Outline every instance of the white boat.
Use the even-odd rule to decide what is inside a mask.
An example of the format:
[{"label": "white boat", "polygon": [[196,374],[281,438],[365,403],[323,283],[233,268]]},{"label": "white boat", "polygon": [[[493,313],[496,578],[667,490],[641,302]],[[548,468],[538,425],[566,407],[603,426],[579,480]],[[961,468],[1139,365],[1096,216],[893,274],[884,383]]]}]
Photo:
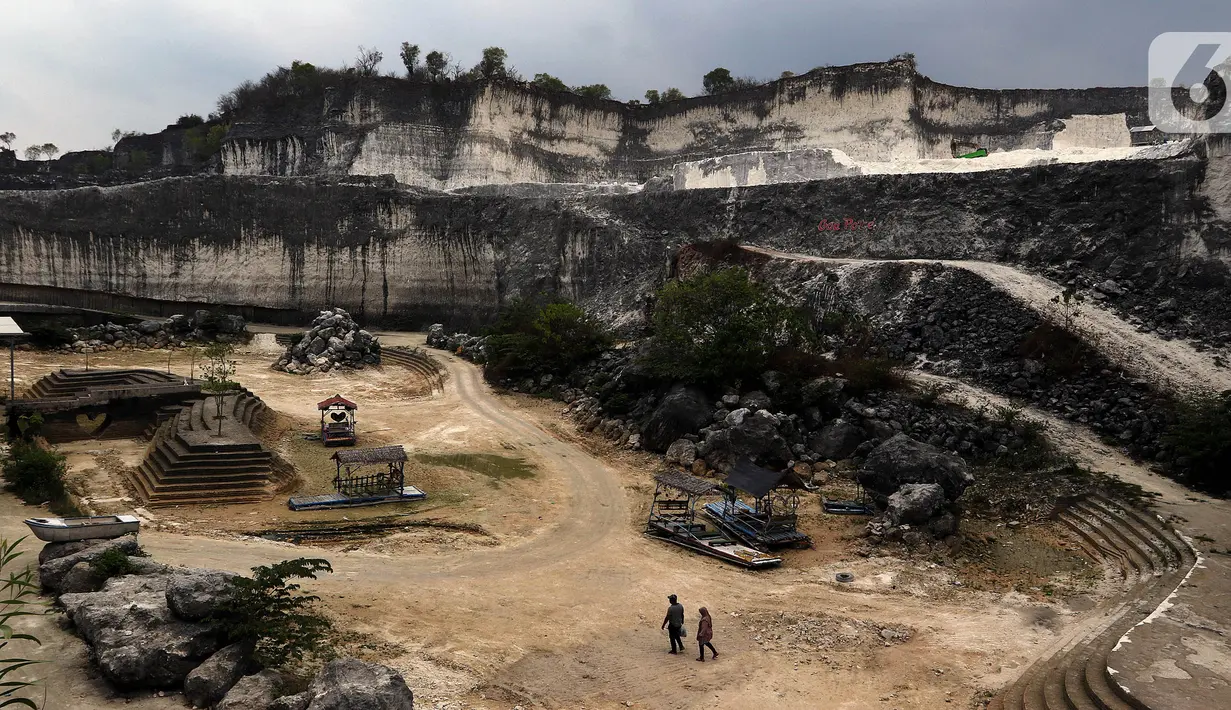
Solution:
[{"label": "white boat", "polygon": [[113,516],[101,516],[58,518],[31,518],[24,521],[38,539],[48,542],[61,542],[91,539],[108,539],[139,531],[140,519],[131,515],[115,515]]}]

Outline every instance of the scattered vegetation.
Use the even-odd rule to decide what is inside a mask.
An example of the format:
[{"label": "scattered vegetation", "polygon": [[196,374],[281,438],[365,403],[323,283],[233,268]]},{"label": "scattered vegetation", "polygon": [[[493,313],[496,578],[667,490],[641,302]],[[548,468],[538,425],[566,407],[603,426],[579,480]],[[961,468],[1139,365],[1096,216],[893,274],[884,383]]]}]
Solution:
[{"label": "scattered vegetation", "polygon": [[222,425],[225,396],[239,387],[232,379],[236,371],[236,362],[230,359],[234,349],[230,343],[213,342],[202,351],[206,361],[202,365],[202,376],[205,382],[201,390],[214,397],[217,414],[219,436],[222,436]]},{"label": "scattered vegetation", "polygon": [[613,343],[612,337],[602,326],[576,305],[560,299],[540,297],[536,299],[516,299],[502,309],[495,324],[488,330],[486,376],[494,381],[512,377],[534,376],[543,374],[566,375],[579,365],[596,356]]},{"label": "scattered vegetation", "polygon": [[765,368],[778,348],[804,346],[811,342],[813,333],[803,313],[785,306],[764,288],[750,279],[746,271],[738,268],[729,268],[669,283],[659,292],[652,317],[653,334],[650,340],[646,364],[653,373],[661,377],[703,384],[725,384],[757,375]]},{"label": "scattered vegetation", "polygon": [[100,580],[105,580],[118,576],[137,573],[137,568],[130,559],[134,556],[139,557],[147,556],[139,548],[137,552],[131,554],[118,547],[112,547],[103,552],[90,563],[91,569],[95,576]]},{"label": "scattered vegetation", "polygon": [[570,88],[560,79],[552,75],[544,73],[534,74],[531,83],[546,90],[558,92],[567,92]]},{"label": "scattered vegetation", "polygon": [[178,118],[174,125],[177,127],[186,128],[192,128],[203,125],[206,120],[197,114],[185,114]]},{"label": "scattered vegetation", "polygon": [[761,85],[765,82],[752,77],[734,77],[729,70],[719,67],[704,75],[703,80],[703,89],[707,95],[715,95],[733,92]]},{"label": "scattered vegetation", "polygon": [[611,89],[604,84],[593,84],[575,87],[571,90],[577,94],[588,98],[601,99],[610,99],[612,95]]},{"label": "scattered vegetation", "polygon": [[665,102],[680,100],[688,97],[682,91],[677,88],[671,87],[660,93],[659,91],[654,89],[648,90],[645,94],[646,102],[651,105],[655,105]]},{"label": "scattered vegetation", "polygon": [[1231,391],[1218,394],[1200,394],[1187,397],[1177,403],[1175,420],[1163,434],[1163,441],[1171,446],[1186,471],[1184,483],[1219,496],[1231,493]]},{"label": "scattered vegetation", "polygon": [[16,139],[16,135],[11,132],[0,133],[0,143],[4,143],[6,149],[11,149],[13,141]]},{"label": "scattered vegetation", "polygon": [[72,511],[72,506],[65,483],[66,467],[66,457],[56,452],[44,448],[32,440],[19,439],[10,443],[9,454],[3,464],[2,474],[5,481],[22,500],[30,504],[49,503],[53,511]]},{"label": "scattered vegetation", "polygon": [[29,697],[36,683],[14,679],[10,674],[40,662],[12,654],[9,646],[15,642],[26,642],[41,645],[40,640],[33,635],[19,632],[14,628],[14,619],[48,613],[48,607],[38,601],[39,586],[35,578],[34,568],[28,566],[17,572],[11,570],[22,553],[16,550],[24,538],[11,542],[0,538],[0,600],[4,600],[0,607],[0,708],[20,706],[38,710],[39,705]]},{"label": "scattered vegetation", "polygon": [[524,458],[517,456],[503,456],[498,454],[478,453],[429,454],[416,454],[416,460],[430,465],[447,466],[477,473],[495,479],[521,479],[534,477],[536,471]]},{"label": "scattered vegetation", "polygon": [[238,576],[232,579],[232,592],[217,615],[229,642],[250,641],[254,646],[254,660],[269,668],[286,667],[302,661],[307,655],[320,653],[331,624],[315,607],[319,597],[302,592],[300,585],[288,580],[297,579],[317,579],[318,573],[333,571],[329,561],[322,559],[298,558],[253,568],[251,577]]},{"label": "scattered vegetation", "polygon": [[217,124],[210,126],[199,124],[190,128],[185,134],[184,139],[188,148],[198,161],[206,161],[221,151],[222,142],[230,128],[230,124]]}]

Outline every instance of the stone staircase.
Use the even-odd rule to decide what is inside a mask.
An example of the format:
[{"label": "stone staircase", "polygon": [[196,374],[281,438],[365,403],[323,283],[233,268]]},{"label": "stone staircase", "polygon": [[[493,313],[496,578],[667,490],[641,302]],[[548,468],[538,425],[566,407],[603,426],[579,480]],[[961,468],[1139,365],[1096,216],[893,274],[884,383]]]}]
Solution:
[{"label": "stone staircase", "polygon": [[154,431],[145,459],[131,477],[133,485],[148,506],[257,502],[268,498],[272,456],[252,432],[252,427],[267,406],[252,393],[243,390],[224,397],[223,404],[222,436],[218,436],[216,400],[211,397],[194,401],[173,413],[162,411],[168,415]]},{"label": "stone staircase", "polygon": [[1098,615],[1060,643],[1053,654],[1037,662],[989,703],[988,710],[1150,710],[1146,705],[1121,688],[1115,681],[1114,670],[1108,668],[1107,659],[1124,634],[1150,614],[1175,590],[1196,560],[1188,544],[1155,517],[1099,495],[1080,500],[1058,514],[1059,520],[1071,531],[1086,554],[1116,570],[1121,582],[1121,591],[1101,605]]},{"label": "stone staircase", "polygon": [[417,348],[397,347],[390,347],[381,349],[382,363],[391,363],[407,367],[421,376],[430,384],[433,393],[443,392],[444,387],[445,371],[442,365],[429,354]]},{"label": "stone staircase", "polygon": [[146,369],[67,370],[61,369],[39,379],[30,388],[26,398],[33,399],[45,399],[81,396],[92,390],[114,390],[153,386],[182,385],[183,377]]}]

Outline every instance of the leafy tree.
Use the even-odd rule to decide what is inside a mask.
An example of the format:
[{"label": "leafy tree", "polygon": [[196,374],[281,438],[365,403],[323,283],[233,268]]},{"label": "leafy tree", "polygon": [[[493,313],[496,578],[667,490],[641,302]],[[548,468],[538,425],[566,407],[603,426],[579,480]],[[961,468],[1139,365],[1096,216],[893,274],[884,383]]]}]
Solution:
[{"label": "leafy tree", "polygon": [[46,143],[40,146],[42,154],[46,155],[48,160],[53,159],[56,154],[60,152],[60,150],[54,143]]},{"label": "leafy tree", "polygon": [[516,299],[503,309],[489,332],[485,373],[491,379],[496,380],[511,376],[532,376],[546,373],[565,375],[611,346],[612,338],[601,325],[573,303],[557,299],[544,301],[540,299]]},{"label": "leafy tree", "polygon": [[1171,445],[1176,455],[1188,459],[1188,470],[1185,475],[1187,484],[1216,495],[1231,494],[1231,390],[1217,395],[1203,394],[1189,396],[1179,402],[1175,421],[1164,431],[1163,441]]},{"label": "leafy tree", "polygon": [[425,64],[430,78],[434,81],[440,81],[445,77],[445,73],[450,61],[449,54],[434,50],[425,56]]},{"label": "leafy tree", "polygon": [[293,60],[290,69],[291,78],[296,82],[301,83],[309,81],[317,76],[318,70],[312,63]]},{"label": "leafy tree", "polygon": [[706,94],[713,95],[725,93],[731,90],[735,82],[729,70],[719,67],[704,75],[703,80],[703,87]]},{"label": "leafy tree", "polygon": [[12,143],[16,138],[15,134],[11,132],[7,132],[3,133],[0,133],[0,142],[4,143],[6,148],[11,149]]},{"label": "leafy tree", "polygon": [[414,45],[404,41],[401,46],[400,55],[403,64],[406,69],[408,78],[413,77],[416,71],[420,49],[418,45]]},{"label": "leafy tree", "polygon": [[377,76],[379,64],[383,61],[383,54],[375,48],[370,48],[360,45],[358,48],[358,54],[355,61],[354,69],[360,76]]},{"label": "leafy tree", "polygon": [[27,147],[24,151],[25,159],[29,161],[38,160],[42,154],[42,146],[32,146]]},{"label": "leafy tree", "polygon": [[611,90],[604,84],[591,84],[593,85],[578,86],[573,88],[574,92],[582,96],[598,99],[611,99]]},{"label": "leafy tree", "polygon": [[10,571],[22,553],[16,549],[25,538],[10,542],[0,538],[0,600],[4,600],[0,607],[0,708],[21,706],[36,710],[40,707],[28,695],[36,683],[11,679],[9,674],[40,662],[17,656],[10,656],[9,645],[18,642],[28,642],[41,646],[40,639],[30,634],[16,632],[12,621],[18,617],[43,615],[50,612],[50,608],[38,601],[39,587],[33,566],[25,566],[18,572]]},{"label": "leafy tree", "polygon": [[198,160],[204,161],[209,159],[220,151],[223,140],[230,128],[230,124],[218,124],[207,128],[203,125],[190,129],[185,135],[185,139],[189,148],[194,154]]},{"label": "leafy tree", "polygon": [[788,70],[784,70],[781,74],[779,78],[784,79],[789,78],[795,76],[795,72]]},{"label": "leafy tree", "polygon": [[655,105],[661,103],[661,96],[658,90],[651,89],[646,91],[644,97],[647,103],[651,105]]},{"label": "leafy tree", "polygon": [[476,68],[481,76],[488,79],[499,78],[503,78],[507,76],[508,72],[505,65],[507,58],[507,53],[503,48],[493,46],[484,49],[482,53],[482,58]]},{"label": "leafy tree", "polygon": [[175,124],[177,127],[186,128],[192,128],[202,125],[205,121],[199,114],[185,114],[178,118]]},{"label": "leafy tree", "polygon": [[534,76],[532,83],[540,87],[550,91],[561,92],[565,92],[569,90],[568,86],[561,80],[554,76],[544,73],[539,73]]},{"label": "leafy tree", "polygon": [[49,501],[58,504],[67,501],[67,492],[64,481],[66,473],[66,457],[56,452],[47,450],[32,441],[19,440],[11,443],[9,454],[3,464],[2,475],[6,483],[10,485],[15,493],[27,503],[38,504]]},{"label": "leafy tree", "polygon": [[663,92],[661,99],[663,102],[679,100],[687,98],[683,92],[677,88],[672,87]]},{"label": "leafy tree", "polygon": [[292,579],[317,579],[317,573],[333,571],[329,561],[322,559],[298,558],[252,568],[252,577],[237,576],[232,579],[230,593],[216,616],[221,622],[230,643],[248,641],[254,645],[254,660],[267,667],[278,667],[301,661],[305,655],[319,650],[331,625],[328,619],[314,609],[320,597],[302,593],[300,585],[287,580]]},{"label": "leafy tree", "polygon": [[204,350],[205,361],[202,366],[202,375],[205,380],[202,390],[214,397],[216,407],[218,423],[218,435],[222,436],[222,421],[225,417],[223,408],[226,395],[237,388],[238,384],[231,379],[234,375],[236,370],[236,362],[230,359],[234,349],[230,343],[215,342],[208,345]]},{"label": "leafy tree", "polygon": [[801,314],[782,305],[762,287],[749,279],[747,272],[736,267],[668,283],[659,293],[652,318],[653,330],[647,361],[649,369],[662,377],[704,384],[724,384],[757,374],[765,368],[771,355],[780,347],[810,344],[813,334]]}]

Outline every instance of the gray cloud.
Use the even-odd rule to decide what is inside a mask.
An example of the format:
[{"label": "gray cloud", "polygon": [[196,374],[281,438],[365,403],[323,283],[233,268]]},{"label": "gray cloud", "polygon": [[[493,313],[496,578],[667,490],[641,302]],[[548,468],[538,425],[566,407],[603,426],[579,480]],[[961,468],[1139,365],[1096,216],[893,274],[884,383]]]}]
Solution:
[{"label": "gray cloud", "polygon": [[111,0],[42,0],[9,3],[0,30],[0,130],[18,134],[17,147],[50,141],[67,150],[103,147],[113,128],[154,132],[186,112],[209,113],[218,95],[295,58],[336,67],[352,60],[358,45],[376,46],[385,53],[384,70],[400,70],[396,52],[402,40],[448,51],[463,66],[474,64],[484,46],[501,45],[522,74],[551,73],[571,84],[606,83],[620,99],[640,97],[647,88],[679,87],[689,94],[700,92],[700,76],[720,64],[738,75],[773,78],[786,68],[800,73],[818,65],[883,60],[901,52],[915,52],[922,72],[943,83],[993,88],[1032,87],[1144,86],[1147,50],[1152,38],[1162,31],[1231,30],[1231,3],[1211,0],[1037,0],[1031,3],[948,0],[920,3],[913,0],[461,0],[424,2],[400,0]]}]

